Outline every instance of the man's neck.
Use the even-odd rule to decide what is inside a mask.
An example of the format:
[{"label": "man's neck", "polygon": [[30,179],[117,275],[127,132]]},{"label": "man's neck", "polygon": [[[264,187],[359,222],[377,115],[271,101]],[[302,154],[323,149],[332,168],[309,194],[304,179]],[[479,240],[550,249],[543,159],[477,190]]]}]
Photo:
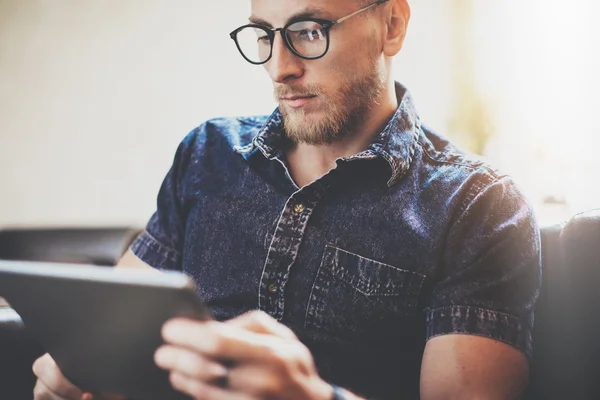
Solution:
[{"label": "man's neck", "polygon": [[289,149],[286,153],[287,161],[291,175],[297,185],[302,187],[318,179],[336,166],[336,159],[350,157],[367,149],[374,139],[385,127],[393,116],[398,106],[394,84],[393,82],[382,91],[376,106],[372,107],[360,125],[342,139],[331,144],[321,145],[312,145],[304,143],[299,143]]}]

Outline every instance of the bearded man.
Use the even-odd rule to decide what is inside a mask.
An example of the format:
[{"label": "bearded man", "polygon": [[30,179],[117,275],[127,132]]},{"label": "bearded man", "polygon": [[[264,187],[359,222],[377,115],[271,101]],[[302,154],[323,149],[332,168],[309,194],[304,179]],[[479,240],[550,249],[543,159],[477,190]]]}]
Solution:
[{"label": "bearded man", "polygon": [[[540,246],[538,228],[531,209],[511,178],[472,158],[422,124],[408,91],[392,77],[392,59],[402,48],[410,16],[407,0],[252,0],[250,21],[230,34],[244,60],[263,67],[272,80],[279,107],[268,117],[212,119],[192,131],[181,143],[159,193],[157,210],[119,266],[185,271],[196,280],[199,293],[213,310],[216,321],[171,320],[162,329],[166,344],[155,352],[156,364],[169,371],[173,387],[197,399],[416,399],[518,399],[526,386],[532,345],[533,312],[540,285]],[[35,399],[70,399],[91,398],[68,382],[48,354],[33,364],[38,378]]]}]

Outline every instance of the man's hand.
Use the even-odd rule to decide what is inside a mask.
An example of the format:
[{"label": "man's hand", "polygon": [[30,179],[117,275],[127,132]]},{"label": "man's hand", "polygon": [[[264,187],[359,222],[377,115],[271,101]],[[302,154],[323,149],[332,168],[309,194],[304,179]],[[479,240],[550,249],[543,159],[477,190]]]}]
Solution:
[{"label": "man's hand", "polygon": [[33,371],[38,379],[34,389],[34,400],[123,400],[123,397],[110,395],[92,396],[92,394],[83,392],[66,379],[55,362],[49,354],[46,354],[37,359],[33,365]]},{"label": "man's hand", "polygon": [[252,312],[224,323],[211,321],[205,322],[177,319],[167,322],[163,328],[163,336],[167,344],[158,349],[155,355],[155,359],[158,366],[169,371],[172,384],[177,389],[197,399],[318,399],[328,400],[332,398],[332,388],[318,376],[312,356],[307,348],[300,342],[292,331],[263,312]]},{"label": "man's hand", "polygon": [[83,392],[66,379],[55,362],[49,354],[46,354],[37,359],[33,365],[33,371],[38,379],[34,389],[34,400],[92,400],[91,394]]}]

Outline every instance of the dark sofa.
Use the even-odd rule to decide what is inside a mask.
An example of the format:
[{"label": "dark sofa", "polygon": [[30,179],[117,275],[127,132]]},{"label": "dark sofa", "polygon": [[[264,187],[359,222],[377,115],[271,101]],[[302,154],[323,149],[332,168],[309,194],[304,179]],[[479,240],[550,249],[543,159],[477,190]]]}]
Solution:
[{"label": "dark sofa", "polygon": [[[596,315],[600,300],[600,209],[576,215],[564,225],[545,227],[541,231],[542,245],[543,284],[536,310],[536,321],[534,335],[534,353],[531,362],[531,377],[526,399],[600,399],[600,316]],[[20,258],[61,260],[113,266],[138,231],[125,229],[99,231],[62,231],[48,239],[47,232],[0,232],[0,258]],[[8,309],[0,310],[0,399],[31,399],[34,380],[31,370],[32,362],[44,352],[26,333],[17,314]],[[39,241],[30,241],[31,235],[38,235]]]},{"label": "dark sofa", "polygon": [[531,367],[529,399],[600,399],[600,209],[574,215],[565,225],[542,229],[542,259],[543,275],[542,288],[536,308],[534,338],[534,351]]}]

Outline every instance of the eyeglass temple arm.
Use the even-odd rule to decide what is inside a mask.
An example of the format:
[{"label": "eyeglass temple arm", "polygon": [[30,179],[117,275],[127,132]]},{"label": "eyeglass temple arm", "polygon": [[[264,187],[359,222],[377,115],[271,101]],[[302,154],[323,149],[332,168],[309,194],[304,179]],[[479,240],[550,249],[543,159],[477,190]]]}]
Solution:
[{"label": "eyeglass temple arm", "polygon": [[349,15],[341,18],[335,21],[333,21],[333,24],[338,24],[344,22],[344,21],[353,17],[376,6],[385,3],[390,0],[378,0],[378,1]]}]

